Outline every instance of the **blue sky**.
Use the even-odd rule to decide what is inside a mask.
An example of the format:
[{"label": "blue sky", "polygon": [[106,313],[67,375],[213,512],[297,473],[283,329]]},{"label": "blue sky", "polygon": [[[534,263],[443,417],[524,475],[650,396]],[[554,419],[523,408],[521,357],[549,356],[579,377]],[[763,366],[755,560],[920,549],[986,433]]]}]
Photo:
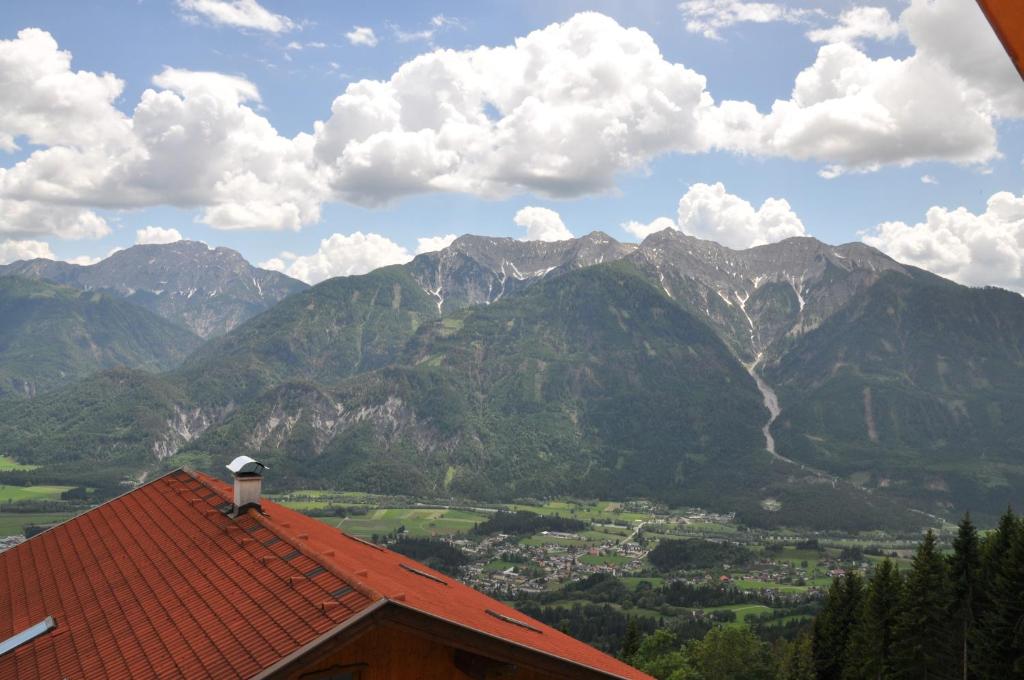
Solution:
[{"label": "blue sky", "polygon": [[[95,258],[138,241],[140,229],[152,226],[241,251],[252,262],[266,262],[312,280],[347,273],[415,253],[420,238],[465,233],[552,238],[601,229],[622,240],[639,239],[622,225],[668,218],[685,231],[742,247],[804,232],[834,244],[867,238],[895,256],[967,283],[1022,288],[1024,252],[1024,91],[973,3],[954,0],[867,3],[833,2],[750,3],[733,0],[677,2],[391,2],[163,0],[7,3],[0,19],[0,79],[8,67],[32,93],[0,88],[0,100],[41,102],[0,120],[1,171],[0,178],[0,258],[40,252],[43,243],[56,258]],[[485,108],[491,119],[520,115],[525,130],[558,120],[556,135],[599,140],[614,127],[622,137],[593,152],[569,148],[535,175],[537,156],[548,151],[542,134],[475,132],[468,139],[505,147],[492,155],[434,141],[413,178],[395,177],[388,164],[387,145],[353,169],[340,160],[344,146],[321,141],[315,122],[332,120],[332,101],[361,79],[386,84],[399,69],[418,56],[449,49],[435,63],[465,67],[461,52],[513,45],[535,30],[548,29],[539,49],[563,39],[573,28],[598,51],[606,40],[639,45],[625,31],[634,27],[649,36],[661,58],[628,74],[647,92],[673,89],[674,64],[706,79],[703,91],[717,107],[724,99],[748,103],[743,125],[700,123],[699,140],[671,119],[648,138],[641,119],[650,94],[621,93],[640,113],[608,113],[592,100],[578,118],[571,101],[558,100],[536,121],[525,115],[521,98],[502,111]],[[203,108],[189,114],[189,102],[215,88],[229,114],[271,125],[277,137],[263,135],[258,159],[230,145],[207,161],[201,154],[214,144],[187,137],[168,154],[197,159],[179,172],[197,174],[208,163],[223,163],[215,172],[244,176],[247,166],[268,168],[285,156],[296,164],[274,168],[236,196],[231,189],[189,185],[187,176],[167,176],[174,189],[157,188],[162,172],[134,164],[152,148],[122,140],[145,90],[165,91],[183,105],[173,109],[200,126]],[[580,64],[566,62],[542,78],[509,84],[542,92],[579,73]],[[250,226],[251,214],[264,215],[280,191],[295,193],[298,210]],[[53,80],[17,71],[50,58],[56,49],[71,54],[70,67],[53,66]],[[81,73],[114,75],[122,84],[117,96],[98,95]],[[951,30],[967,36],[976,59],[941,52]],[[473,74],[493,95],[503,74],[496,57]],[[423,119],[403,100],[403,135],[388,144],[407,144]],[[68,149],[63,162],[83,169],[53,175],[43,154]],[[794,97],[794,80],[805,69],[819,74],[801,102]],[[453,66],[439,76],[443,91],[466,89]],[[56,110],[63,82],[82,91],[66,110]],[[49,33],[57,48],[18,35],[30,26]],[[373,31],[375,45],[354,44],[348,35],[359,27]],[[208,87],[194,74],[210,72],[235,77]],[[396,246],[380,249],[381,241],[347,241],[354,232],[376,235]],[[175,128],[174,113],[162,108],[151,124]],[[336,124],[342,137],[363,141],[345,118]],[[798,102],[790,111],[769,117],[775,100]],[[757,212],[767,199],[784,199],[789,207]],[[578,20],[580,12],[598,12],[612,23]],[[96,125],[96,134],[81,134],[76,115]],[[324,186],[305,187],[300,164]],[[149,172],[156,178],[145,185],[123,176]],[[317,140],[316,153],[294,141],[297,135]],[[327,253],[320,243],[336,234],[342,236]],[[526,207],[546,208],[559,214],[530,212],[515,216]],[[242,93],[238,81],[258,90],[258,98]],[[506,178],[524,173],[533,178],[520,184]],[[722,121],[705,107],[700,120]],[[742,138],[755,118],[759,134]],[[921,108],[901,122],[905,106]],[[807,36],[839,26],[849,31]],[[580,169],[589,162],[615,167]],[[987,206],[998,195],[999,211]]]}]

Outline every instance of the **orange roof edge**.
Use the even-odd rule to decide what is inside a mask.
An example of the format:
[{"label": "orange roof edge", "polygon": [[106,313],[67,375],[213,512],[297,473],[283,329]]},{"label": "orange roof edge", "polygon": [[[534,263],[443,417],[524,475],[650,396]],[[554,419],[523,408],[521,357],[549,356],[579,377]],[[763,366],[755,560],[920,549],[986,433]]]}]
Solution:
[{"label": "orange roof edge", "polygon": [[978,4],[986,17],[1020,75],[1024,80],[1024,7],[1020,0],[977,0]]}]

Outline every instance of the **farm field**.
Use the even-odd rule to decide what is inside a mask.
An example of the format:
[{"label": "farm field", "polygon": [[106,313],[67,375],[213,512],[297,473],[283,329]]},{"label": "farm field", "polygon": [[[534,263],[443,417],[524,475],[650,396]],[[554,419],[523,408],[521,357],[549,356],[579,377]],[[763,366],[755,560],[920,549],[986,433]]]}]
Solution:
[{"label": "farm field", "polygon": [[61,522],[73,517],[73,513],[0,513],[0,536],[22,535],[27,525],[42,525]]},{"label": "farm field", "polygon": [[736,616],[736,620],[726,625],[741,626],[746,625],[748,617],[772,612],[770,607],[758,604],[739,604],[737,605],[727,605],[702,608],[705,613],[726,610],[735,612]]},{"label": "farm field", "polygon": [[63,486],[27,486],[29,487],[6,485],[0,484],[0,503],[6,503],[24,500],[60,500],[61,493],[68,490],[73,487]]},{"label": "farm field", "polygon": [[367,515],[356,515],[344,518],[336,517],[318,517],[322,521],[354,535],[365,538],[389,534],[403,527],[410,536],[418,537],[441,536],[450,536],[471,531],[476,524],[484,521],[488,518],[484,514],[461,510],[438,508],[379,508],[370,510]]},{"label": "farm field", "polygon": [[0,472],[15,471],[29,471],[37,469],[39,465],[22,464],[10,457],[5,455],[0,455]]}]

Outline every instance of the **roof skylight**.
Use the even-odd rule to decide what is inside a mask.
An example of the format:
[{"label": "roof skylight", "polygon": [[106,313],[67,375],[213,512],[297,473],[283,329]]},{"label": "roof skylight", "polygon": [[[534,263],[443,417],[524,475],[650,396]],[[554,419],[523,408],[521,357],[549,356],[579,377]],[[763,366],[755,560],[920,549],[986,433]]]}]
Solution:
[{"label": "roof skylight", "polygon": [[1,656],[32,640],[56,627],[56,622],[52,616],[47,616],[44,620],[16,634],[0,643],[0,656]]}]

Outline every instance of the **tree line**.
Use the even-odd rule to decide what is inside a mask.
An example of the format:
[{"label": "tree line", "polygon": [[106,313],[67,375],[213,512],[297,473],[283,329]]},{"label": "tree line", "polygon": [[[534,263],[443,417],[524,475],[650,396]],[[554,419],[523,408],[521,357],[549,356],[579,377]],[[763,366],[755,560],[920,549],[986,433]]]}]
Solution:
[{"label": "tree line", "polygon": [[838,680],[900,678],[1001,680],[1005,678],[1024,678],[1024,520],[1007,510],[996,529],[982,538],[968,515],[960,522],[950,555],[943,554],[932,531],[923,536],[908,570],[902,571],[886,557],[865,577],[853,571],[834,579],[822,609],[806,629],[791,640],[778,640],[771,646],[747,628],[713,628],[703,639],[684,642],[670,631],[660,630],[641,638],[634,626],[625,636],[621,655],[626,661],[662,680]]}]

